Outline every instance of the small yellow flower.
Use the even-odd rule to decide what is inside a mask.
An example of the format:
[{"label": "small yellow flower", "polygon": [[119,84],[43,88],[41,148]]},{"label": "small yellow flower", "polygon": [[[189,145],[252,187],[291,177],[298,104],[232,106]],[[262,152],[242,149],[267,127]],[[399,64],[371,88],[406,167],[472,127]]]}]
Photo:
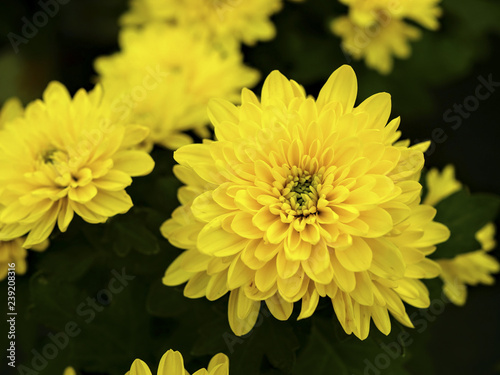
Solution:
[{"label": "small yellow flower", "polygon": [[152,24],[141,29],[125,28],[120,33],[121,52],[111,56],[98,58],[95,63],[107,100],[116,112],[133,123],[139,123],[149,127],[151,131],[146,143],[150,150],[153,143],[160,144],[168,148],[174,149],[193,141],[182,131],[194,129],[207,137],[206,126],[209,122],[206,109],[209,99],[213,97],[221,97],[234,102],[238,101],[240,88],[254,85],[258,80],[260,74],[242,64],[243,57],[236,45],[228,45],[222,50],[214,45],[207,37],[196,36],[185,29],[162,24]]},{"label": "small yellow flower", "polygon": [[76,372],[73,367],[69,367],[65,368],[63,375],[76,375]]},{"label": "small yellow flower", "polygon": [[[465,304],[467,296],[467,285],[474,286],[480,284],[493,285],[494,279],[491,274],[500,272],[500,263],[492,256],[487,253],[496,247],[496,243],[494,239],[495,233],[495,224],[489,223],[477,232],[475,236],[477,241],[481,244],[481,249],[472,252],[461,254],[451,259],[443,259],[437,260],[442,269],[440,276],[444,283],[443,290],[448,299],[453,303],[460,306]],[[456,179],[453,165],[447,165],[441,173],[436,169],[431,169],[427,174],[426,179],[428,190],[424,203],[428,204],[435,205],[452,194],[461,189],[462,185]]]},{"label": "small yellow flower", "polygon": [[[10,241],[0,241],[0,280],[4,280],[7,275],[10,263],[15,263],[15,274],[24,275],[27,270],[27,262],[26,264],[27,250],[23,246],[25,238],[21,237]],[[32,247],[29,250],[39,251],[43,251],[47,249],[49,241],[47,240],[39,244]]]},{"label": "small yellow flower", "polygon": [[438,6],[439,0],[407,0],[403,1],[383,0],[343,0],[342,2],[349,6],[348,16],[341,16],[332,21],[330,26],[333,33],[341,37],[343,49],[357,60],[364,58],[367,66],[378,71],[382,74],[387,74],[393,69],[393,56],[403,59],[408,58],[411,53],[410,41],[420,39],[421,33],[419,29],[407,23],[406,20],[410,20],[430,30],[435,30],[440,26],[437,19],[441,14],[441,10]]},{"label": "small yellow flower", "polygon": [[165,285],[177,285],[188,281],[183,293],[188,297],[215,300],[230,292],[228,314],[230,326],[238,336],[249,332],[255,324],[262,300],[277,319],[285,320],[290,317],[295,302],[302,301],[301,320],[313,314],[321,297],[328,297],[344,330],[363,339],[367,337],[371,318],[383,333],[387,334],[392,330],[388,312],[405,325],[412,326],[402,301],[421,308],[429,305],[428,291],[419,279],[437,277],[440,267],[425,256],[435,251],[435,244],[446,240],[450,234],[445,226],[432,221],[436,210],[430,206],[419,204],[421,187],[418,180],[424,161],[423,155],[426,145],[408,146],[407,142],[397,142],[400,118],[388,122],[392,101],[387,93],[375,94],[354,108],[357,91],[356,77],[351,67],[343,66],[332,74],[316,100],[306,96],[302,87],[275,71],[265,80],[260,101],[250,90],[242,90],[242,106],[236,107],[224,100],[213,100],[208,107],[218,141],[181,147],[174,155],[179,164],[173,171],[187,185],[179,189],[179,199],[182,204],[162,226],[162,233],[175,246],[186,249],[169,267],[163,280]]},{"label": "small yellow flower", "polygon": [[130,150],[147,137],[147,128],[125,124],[116,120],[110,108],[102,104],[102,90],[98,85],[90,94],[80,89],[72,99],[64,86],[57,82],[51,82],[45,91],[42,100],[37,100],[28,105],[23,116],[8,122],[0,132],[0,240],[9,241],[28,234],[23,247],[28,248],[41,243],[47,239],[56,224],[62,232],[66,231],[75,213],[89,223],[100,223],[117,214],[127,212],[132,206],[132,202],[125,189],[132,181],[131,176],[141,176],[151,172],[155,163],[146,152]]},{"label": "small yellow flower", "polygon": [[246,44],[252,45],[259,41],[274,39],[276,32],[274,25],[270,20],[270,16],[282,9],[282,0],[179,0],[131,0],[131,10],[122,17],[121,23],[125,25],[139,25],[151,22],[165,21],[177,24],[189,29],[209,34],[211,39],[225,42],[229,40],[241,41]]},{"label": "small yellow flower", "polygon": [[[184,367],[183,357],[179,351],[168,350],[161,359],[158,368],[157,375],[184,375],[188,374]],[[201,369],[195,372],[193,375],[229,375],[229,360],[227,356],[221,353],[219,353],[211,359],[207,369]],[[139,359],[136,359],[133,363],[130,370],[126,375],[151,375],[151,371],[146,363]]]}]

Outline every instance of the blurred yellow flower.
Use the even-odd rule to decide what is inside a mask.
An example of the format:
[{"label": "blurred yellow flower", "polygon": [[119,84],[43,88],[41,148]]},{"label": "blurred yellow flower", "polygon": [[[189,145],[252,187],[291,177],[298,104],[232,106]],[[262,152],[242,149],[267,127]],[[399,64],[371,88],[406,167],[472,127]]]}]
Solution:
[{"label": "blurred yellow flower", "polygon": [[132,181],[131,176],[140,176],[150,173],[155,163],[146,152],[130,150],[147,136],[147,128],[139,126],[126,126],[115,119],[110,108],[102,104],[102,90],[98,85],[90,94],[80,89],[72,99],[64,86],[57,82],[51,82],[45,91],[42,100],[37,100],[28,105],[23,116],[17,117],[6,124],[0,132],[0,240],[9,241],[28,234],[23,246],[27,248],[45,242],[56,224],[63,233],[72,220],[75,212],[87,222],[98,223],[106,221],[108,217],[127,212],[132,206],[132,202],[125,189]]},{"label": "blurred yellow flower", "polygon": [[131,10],[122,17],[121,23],[125,25],[142,25],[151,22],[165,21],[176,24],[195,31],[209,34],[213,40],[226,41],[231,39],[252,45],[259,41],[271,40],[275,37],[276,31],[270,17],[282,8],[282,0],[254,0],[250,1],[240,0],[131,0],[130,5]]},{"label": "blurred yellow flower", "polygon": [[69,367],[65,368],[63,375],[76,375],[76,372],[73,367]]},{"label": "blurred yellow flower", "polygon": [[[491,274],[500,272],[500,263],[492,256],[487,253],[496,247],[496,243],[494,239],[495,233],[495,224],[489,223],[476,233],[476,240],[481,244],[481,249],[472,252],[461,254],[451,259],[443,259],[437,260],[442,269],[440,276],[444,283],[443,290],[445,294],[451,302],[457,305],[464,305],[467,297],[467,285],[474,286],[480,284],[492,285],[495,281]],[[461,189],[462,185],[456,179],[453,165],[447,165],[441,173],[436,169],[431,169],[427,174],[426,179],[428,191],[424,203],[434,205]]]},{"label": "blurred yellow flower", "polygon": [[179,189],[180,206],[161,228],[163,234],[175,246],[186,249],[169,267],[163,280],[165,285],[177,285],[188,281],[183,293],[190,298],[218,299],[230,291],[228,314],[230,326],[238,336],[249,332],[255,324],[262,300],[277,319],[286,320],[291,316],[294,302],[302,301],[301,320],[313,314],[321,296],[330,298],[337,316],[345,331],[364,339],[368,336],[371,318],[383,333],[388,334],[391,328],[388,312],[405,325],[412,326],[402,301],[421,308],[429,305],[428,291],[419,279],[437,277],[440,267],[425,256],[435,251],[435,244],[446,240],[450,234],[446,226],[432,221],[436,209],[419,203],[421,187],[418,180],[424,162],[423,153],[427,145],[407,146],[407,142],[397,142],[400,118],[389,121],[392,100],[387,92],[373,95],[356,107],[357,83],[354,70],[344,65],[332,74],[316,100],[306,96],[302,87],[274,70],[265,81],[260,101],[252,91],[244,89],[240,108],[224,100],[213,100],[208,107],[218,141],[181,147],[174,155],[179,164],[174,170],[179,179],[187,185]]},{"label": "blurred yellow flower", "polygon": [[367,66],[378,71],[382,74],[388,74],[393,69],[393,56],[403,59],[408,58],[411,53],[410,41],[420,39],[421,33],[419,29],[405,21],[410,20],[430,30],[435,30],[439,27],[438,18],[441,14],[441,8],[437,5],[441,0],[406,0],[402,1],[386,0],[342,0],[349,8],[348,16],[341,16],[333,20],[330,26],[333,33],[342,38],[342,48],[357,60],[364,59]]},{"label": "blurred yellow flower", "polygon": [[[0,281],[4,279],[7,275],[10,263],[15,263],[15,274],[24,275],[27,270],[27,265],[26,260],[27,254],[27,250],[22,246],[26,238],[21,237],[10,241],[0,241]],[[39,244],[32,247],[29,249],[36,251],[43,251],[47,249],[49,241],[47,240]]]},{"label": "blurred yellow flower", "polygon": [[243,65],[243,57],[236,45],[228,45],[223,49],[217,47],[206,37],[196,36],[184,29],[163,24],[152,24],[141,29],[125,28],[120,33],[121,52],[111,56],[98,58],[95,63],[107,100],[115,111],[132,123],[138,123],[149,127],[151,131],[146,143],[147,148],[151,149],[154,143],[173,149],[192,142],[191,137],[181,132],[193,129],[208,137],[206,126],[209,122],[206,107],[210,97],[220,97],[232,101],[238,101],[240,88],[256,84],[259,78],[258,72]]},{"label": "blurred yellow flower", "polygon": [[[168,350],[161,359],[158,368],[157,375],[184,375],[188,374],[184,367],[183,357],[179,351]],[[229,375],[229,360],[227,356],[221,353],[219,353],[212,358],[207,369],[201,369],[195,372],[193,375]],[[146,363],[139,359],[136,359],[133,363],[130,370],[126,375],[151,375],[151,371]]]}]

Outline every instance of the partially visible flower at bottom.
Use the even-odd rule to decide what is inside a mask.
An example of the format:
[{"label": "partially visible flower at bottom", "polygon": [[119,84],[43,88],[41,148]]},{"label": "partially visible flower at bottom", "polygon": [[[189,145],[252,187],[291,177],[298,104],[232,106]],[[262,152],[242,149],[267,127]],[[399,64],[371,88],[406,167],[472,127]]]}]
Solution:
[{"label": "partially visible flower at bottom", "polygon": [[[26,237],[21,237],[10,241],[0,241],[0,281],[6,278],[7,274],[8,274],[9,264],[15,263],[15,273],[21,275],[25,274],[27,270],[27,265],[26,258],[28,254],[26,249],[22,247]],[[46,240],[45,241],[30,248],[30,250],[39,251],[45,251],[50,241]]]},{"label": "partially visible flower at bottom", "polygon": [[[182,355],[179,351],[168,350],[161,359],[158,368],[157,375],[184,375],[189,373],[185,369]],[[229,360],[227,356],[221,353],[219,353],[212,358],[207,369],[202,368],[194,373],[193,375],[225,375],[229,374]],[[127,375],[151,375],[151,371],[146,363],[139,359],[136,359],[131,366],[130,371],[125,374]]]},{"label": "partially visible flower at bottom", "polygon": [[69,367],[65,368],[63,375],[76,375],[76,373],[73,367]]},{"label": "partially visible flower at bottom", "polygon": [[[467,285],[474,286],[480,284],[492,285],[495,281],[491,274],[500,272],[500,264],[495,258],[487,253],[496,247],[496,243],[494,239],[496,229],[494,223],[489,223],[476,232],[475,238],[481,244],[481,249],[472,252],[461,254],[451,259],[441,259],[437,261],[442,270],[440,277],[444,281],[443,291],[447,298],[456,305],[461,306],[465,304],[467,296]],[[456,180],[453,165],[447,165],[440,174],[437,169],[431,169],[426,176],[428,191],[424,203],[434,205],[461,189],[461,183]]]}]

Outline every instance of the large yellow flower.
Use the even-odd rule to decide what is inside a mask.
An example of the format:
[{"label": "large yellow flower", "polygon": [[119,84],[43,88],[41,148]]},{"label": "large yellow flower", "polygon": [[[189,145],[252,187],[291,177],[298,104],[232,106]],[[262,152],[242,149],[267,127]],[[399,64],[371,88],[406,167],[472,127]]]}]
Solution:
[{"label": "large yellow flower", "polygon": [[[157,375],[184,375],[188,374],[184,367],[183,357],[179,351],[168,350],[161,358],[158,368]],[[229,375],[229,360],[227,356],[221,353],[219,353],[211,359],[207,369],[201,369],[195,372],[193,375]],[[133,363],[130,370],[126,375],[151,375],[151,371],[145,362],[137,358]]]},{"label": "large yellow flower", "polygon": [[124,189],[132,182],[131,176],[147,175],[153,168],[154,162],[146,152],[130,150],[147,137],[147,128],[124,124],[115,118],[110,107],[102,104],[102,90],[98,85],[90,94],[80,89],[72,99],[63,84],[52,81],[44,92],[43,98],[28,105],[23,116],[18,117],[6,124],[4,129],[0,131],[0,240],[9,241],[28,234],[23,246],[27,248],[41,243],[46,240],[57,223],[60,230],[65,232],[75,213],[89,223],[101,223],[111,216],[129,211],[133,203]]},{"label": "large yellow flower", "polygon": [[258,81],[259,75],[256,71],[243,65],[241,53],[236,45],[228,45],[222,50],[214,45],[208,38],[193,35],[189,30],[162,24],[152,24],[141,29],[129,28],[123,29],[120,34],[121,52],[111,56],[97,59],[95,65],[103,85],[106,97],[115,111],[131,122],[136,122],[147,126],[152,130],[147,141],[149,148],[155,143],[174,149],[191,142],[191,138],[181,132],[193,129],[203,132],[209,120],[205,109],[210,98],[219,97],[232,101],[238,101],[241,87],[252,86]]},{"label": "large yellow flower", "polygon": [[277,319],[286,320],[291,315],[294,302],[302,301],[301,319],[313,315],[320,297],[330,298],[336,314],[345,331],[363,339],[367,337],[371,318],[382,332],[389,334],[391,327],[388,312],[405,325],[412,326],[402,301],[418,307],[429,305],[428,291],[419,278],[437,277],[440,267],[425,256],[435,251],[435,244],[447,240],[449,233],[446,226],[432,221],[436,209],[419,203],[421,187],[418,178],[424,162],[422,146],[409,148],[405,142],[394,143],[399,137],[399,117],[387,124],[391,107],[390,95],[386,93],[375,94],[354,108],[357,91],[356,77],[351,67],[343,66],[333,73],[316,100],[305,95],[302,87],[275,71],[265,80],[260,101],[251,91],[244,89],[240,108],[220,99],[210,103],[209,112],[218,141],[181,147],[173,156],[180,164],[173,171],[187,185],[178,191],[182,205],[162,227],[162,232],[175,246],[186,249],[169,267],[163,280],[166,285],[177,285],[188,281],[183,293],[188,297],[214,300],[230,292],[228,313],[230,326],[237,335],[249,332],[256,321],[261,301],[265,301],[271,312]]},{"label": "large yellow flower", "polygon": [[222,41],[232,40],[241,41],[247,44],[252,45],[259,41],[269,40],[275,37],[276,31],[274,26],[269,17],[282,8],[282,0],[149,0],[131,0],[131,10],[122,17],[121,22],[126,25],[137,25],[160,21],[166,21],[178,24],[196,31],[208,32],[212,39]]},{"label": "large yellow flower", "polygon": [[[496,247],[496,243],[494,239],[495,233],[495,224],[489,223],[476,233],[476,240],[481,244],[481,249],[472,252],[461,254],[451,259],[443,259],[437,260],[442,269],[440,276],[444,283],[443,290],[445,294],[451,302],[457,305],[464,305],[467,297],[467,285],[474,286],[480,284],[492,285],[495,281],[491,274],[500,272],[500,263],[492,256],[487,253]],[[447,165],[441,173],[436,169],[431,169],[426,176],[428,191],[424,203],[434,205],[462,188],[461,182],[456,180],[453,165]]]},{"label": "large yellow flower", "polygon": [[410,20],[430,30],[435,30],[439,27],[438,18],[441,14],[441,10],[438,5],[441,0],[406,0],[402,1],[384,0],[343,0],[342,2],[349,6],[348,16],[341,16],[332,21],[331,26],[333,33],[341,37],[343,49],[357,60],[364,58],[367,66],[378,71],[383,74],[389,73],[393,66],[393,56],[403,59],[410,57],[411,49],[409,42],[420,38],[421,34],[419,29],[407,23],[406,20]]}]

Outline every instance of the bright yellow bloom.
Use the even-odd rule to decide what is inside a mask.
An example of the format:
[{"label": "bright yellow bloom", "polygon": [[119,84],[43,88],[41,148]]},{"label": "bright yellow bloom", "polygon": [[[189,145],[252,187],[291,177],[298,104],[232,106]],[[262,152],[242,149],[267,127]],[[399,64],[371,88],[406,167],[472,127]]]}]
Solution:
[{"label": "bright yellow bloom", "polygon": [[23,116],[18,117],[6,124],[4,129],[0,131],[0,227],[0,240],[9,241],[28,234],[23,246],[27,248],[41,243],[47,239],[56,223],[62,232],[66,231],[75,213],[89,223],[101,223],[111,216],[129,211],[133,203],[124,189],[132,182],[131,176],[141,176],[151,172],[155,163],[146,152],[130,150],[147,137],[147,128],[140,126],[127,126],[116,119],[110,107],[102,104],[102,90],[98,85],[90,94],[80,89],[72,99],[64,86],[57,82],[51,82],[45,91],[42,100],[37,100],[28,105]]},{"label": "bright yellow bloom", "polygon": [[[500,272],[500,263],[492,256],[486,253],[496,247],[496,243],[494,239],[495,233],[495,224],[489,223],[477,232],[475,236],[477,241],[481,244],[481,249],[472,252],[461,254],[451,259],[442,259],[437,261],[440,265],[442,269],[440,276],[444,283],[443,290],[448,299],[453,303],[460,306],[465,304],[467,296],[467,285],[485,284],[490,285],[494,284],[494,279],[491,274]],[[431,169],[426,176],[428,191],[424,203],[435,205],[452,194],[461,189],[461,183],[456,180],[453,165],[447,165],[441,173],[436,169]]]},{"label": "bright yellow bloom", "polygon": [[363,339],[367,337],[371,318],[382,332],[389,334],[391,327],[388,312],[405,325],[412,326],[402,301],[421,308],[429,305],[428,291],[419,279],[437,277],[440,267],[425,256],[435,251],[435,244],[446,240],[450,234],[446,227],[433,221],[435,208],[419,204],[421,187],[418,180],[424,161],[422,150],[426,146],[408,147],[406,142],[395,142],[399,137],[399,117],[387,123],[391,108],[390,94],[375,94],[354,108],[357,91],[356,76],[350,67],[344,65],[332,74],[316,100],[306,96],[302,87],[275,71],[265,80],[260,101],[250,90],[242,90],[242,106],[236,107],[224,100],[213,100],[208,108],[218,141],[181,147],[174,155],[179,164],[173,171],[187,185],[179,189],[179,198],[182,204],[162,226],[162,233],[175,246],[186,249],[169,267],[163,280],[165,285],[177,285],[188,281],[183,293],[188,297],[214,300],[230,292],[228,312],[230,326],[238,336],[249,332],[255,323],[261,303],[265,302],[276,319],[285,320],[291,315],[294,302],[302,301],[301,319],[312,316],[321,297],[330,297],[337,317],[346,331]]},{"label": "bright yellow bloom", "polygon": [[133,123],[139,123],[147,126],[152,130],[146,144],[151,148],[153,142],[174,149],[193,141],[182,131],[194,129],[203,133],[209,120],[205,109],[210,98],[219,97],[232,101],[238,101],[240,88],[256,84],[260,75],[254,70],[243,65],[242,56],[236,45],[227,45],[224,51],[217,48],[205,37],[195,36],[182,28],[159,24],[152,24],[141,29],[127,28],[122,30],[120,36],[121,52],[109,57],[102,57],[96,60],[96,69],[100,74],[106,97],[115,111]]},{"label": "bright yellow bloom", "polygon": [[131,10],[122,17],[121,23],[125,25],[141,25],[151,22],[166,21],[177,24],[195,31],[208,32],[212,39],[222,41],[233,40],[240,41],[251,46],[258,41],[270,40],[275,37],[276,31],[270,17],[282,8],[282,0],[254,0],[250,1],[240,0],[131,0]]},{"label": "bright yellow bloom", "polygon": [[393,56],[403,59],[410,57],[411,51],[409,42],[420,38],[421,34],[419,29],[405,22],[405,20],[410,20],[430,30],[435,30],[440,26],[437,19],[441,14],[441,10],[438,6],[439,0],[405,0],[401,1],[385,0],[343,0],[342,2],[349,6],[349,16],[340,16],[331,23],[331,31],[342,38],[342,48],[357,60],[364,58],[367,66],[378,71],[383,74],[388,74],[393,68]]},{"label": "bright yellow bloom", "polygon": [[75,368],[69,367],[67,367],[64,371],[63,375],[76,375],[76,373],[74,369]]},{"label": "bright yellow bloom", "polygon": [[[163,356],[160,361],[157,373],[157,375],[184,375],[188,374],[184,367],[183,357],[179,351],[168,350]],[[212,358],[207,369],[201,369],[195,372],[193,375],[229,375],[229,360],[227,356],[221,353],[219,353]],[[133,363],[130,370],[126,375],[151,375],[151,371],[145,362],[137,358]]]}]

